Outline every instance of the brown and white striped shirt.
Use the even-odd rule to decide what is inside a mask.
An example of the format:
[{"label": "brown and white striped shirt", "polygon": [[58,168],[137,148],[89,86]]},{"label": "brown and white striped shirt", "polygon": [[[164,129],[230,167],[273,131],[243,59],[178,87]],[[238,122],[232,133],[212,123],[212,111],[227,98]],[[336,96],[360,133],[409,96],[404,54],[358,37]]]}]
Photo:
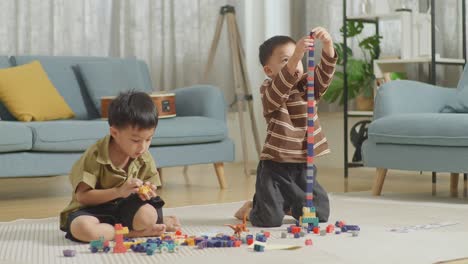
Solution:
[{"label": "brown and white striped shirt", "polygon": [[[265,142],[260,158],[262,160],[272,160],[277,162],[294,163],[302,163],[306,162],[307,150],[306,133],[307,129],[307,81],[307,73],[300,77],[291,75],[285,65],[280,72],[272,80],[268,79],[264,81],[260,89],[263,107],[263,113],[267,123],[267,134]],[[325,93],[332,79],[335,69],[337,58],[336,51],[333,59],[323,51],[320,63],[315,68],[315,96],[317,101]],[[326,154],[330,152],[326,138],[323,132],[316,114],[314,122],[314,152],[316,157]]]}]

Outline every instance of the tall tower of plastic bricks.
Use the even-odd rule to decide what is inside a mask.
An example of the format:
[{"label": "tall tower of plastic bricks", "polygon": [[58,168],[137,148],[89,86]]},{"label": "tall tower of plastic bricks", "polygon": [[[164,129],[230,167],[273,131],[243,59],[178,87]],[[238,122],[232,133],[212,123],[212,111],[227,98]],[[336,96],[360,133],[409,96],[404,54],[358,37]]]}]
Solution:
[{"label": "tall tower of plastic bricks", "polygon": [[[303,214],[300,220],[301,226],[310,230],[313,227],[318,226],[319,221],[316,215],[316,209],[313,203],[313,190],[316,174],[316,168],[314,164],[314,119],[316,118],[315,103],[316,105],[314,90],[314,71],[315,67],[314,56],[314,46],[310,46],[308,54],[307,69],[308,69],[307,86],[307,169],[306,180],[307,184],[306,189],[306,205],[303,209]],[[314,38],[312,31],[310,34],[310,38]]]}]

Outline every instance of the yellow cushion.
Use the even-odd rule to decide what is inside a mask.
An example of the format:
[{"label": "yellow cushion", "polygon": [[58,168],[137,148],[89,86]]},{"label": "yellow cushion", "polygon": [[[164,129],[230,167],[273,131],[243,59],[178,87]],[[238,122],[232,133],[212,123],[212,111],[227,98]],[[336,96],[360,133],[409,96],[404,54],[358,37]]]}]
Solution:
[{"label": "yellow cushion", "polygon": [[45,71],[39,61],[33,61],[31,63],[15,67],[0,69],[0,100],[18,121],[38,121],[73,118],[74,114],[63,98],[58,92],[49,79]]}]

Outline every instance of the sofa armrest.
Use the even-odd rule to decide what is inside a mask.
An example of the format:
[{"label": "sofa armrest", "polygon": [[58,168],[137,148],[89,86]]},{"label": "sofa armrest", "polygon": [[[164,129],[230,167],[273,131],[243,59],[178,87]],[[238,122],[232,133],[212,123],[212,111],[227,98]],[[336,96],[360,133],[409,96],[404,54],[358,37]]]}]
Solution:
[{"label": "sofa armrest", "polygon": [[216,87],[208,85],[196,85],[188,87],[175,89],[174,92],[176,95],[176,111],[178,116],[203,116],[225,121],[226,119],[226,107],[222,91]]},{"label": "sofa armrest", "polygon": [[378,89],[375,100],[374,115],[374,120],[389,115],[409,113],[439,113],[451,97],[455,96],[456,89],[447,88],[414,81],[401,80],[388,82]]}]

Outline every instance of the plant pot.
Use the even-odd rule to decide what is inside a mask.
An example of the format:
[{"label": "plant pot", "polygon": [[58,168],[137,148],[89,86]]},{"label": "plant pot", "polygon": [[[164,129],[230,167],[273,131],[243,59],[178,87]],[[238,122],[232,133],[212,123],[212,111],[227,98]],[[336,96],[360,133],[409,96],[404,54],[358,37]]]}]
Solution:
[{"label": "plant pot", "polygon": [[372,97],[367,97],[362,95],[358,95],[355,99],[356,103],[356,109],[359,111],[371,111],[373,110],[374,102],[374,98]]}]

